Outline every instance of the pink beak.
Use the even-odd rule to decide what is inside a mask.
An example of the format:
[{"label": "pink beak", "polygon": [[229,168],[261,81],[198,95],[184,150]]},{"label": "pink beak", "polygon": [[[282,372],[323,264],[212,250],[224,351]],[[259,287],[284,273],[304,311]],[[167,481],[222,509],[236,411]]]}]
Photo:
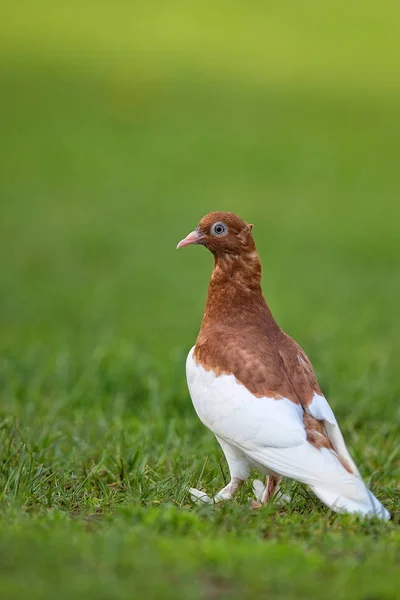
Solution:
[{"label": "pink beak", "polygon": [[195,230],[187,235],[186,238],[185,238],[178,243],[177,248],[178,249],[194,244],[197,244],[202,239],[202,235],[197,231]]}]

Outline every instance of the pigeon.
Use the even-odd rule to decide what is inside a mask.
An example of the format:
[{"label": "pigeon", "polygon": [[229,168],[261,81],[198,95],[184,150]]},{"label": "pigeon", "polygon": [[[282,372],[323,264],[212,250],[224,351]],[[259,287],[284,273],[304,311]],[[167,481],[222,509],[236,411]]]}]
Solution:
[{"label": "pigeon", "polygon": [[335,416],[320,388],[310,360],[300,346],[278,326],[263,296],[261,286],[261,264],[252,233],[252,226],[231,212],[212,212],[202,218],[197,228],[180,241],[177,248],[193,245],[203,245],[214,255],[214,266],[209,285],[202,324],[194,347],[190,350],[186,363],[187,383],[195,411],[203,424],[213,432],[223,451],[230,471],[230,482],[211,499],[203,490],[190,489],[192,500],[215,503],[232,499],[242,483],[248,479],[251,469],[255,468],[266,477],[265,485],[258,479],[253,486],[260,506],[277,495],[282,477],[290,478],[308,486],[320,500],[335,512],[356,514],[388,520],[391,515],[367,487],[350,455]]}]

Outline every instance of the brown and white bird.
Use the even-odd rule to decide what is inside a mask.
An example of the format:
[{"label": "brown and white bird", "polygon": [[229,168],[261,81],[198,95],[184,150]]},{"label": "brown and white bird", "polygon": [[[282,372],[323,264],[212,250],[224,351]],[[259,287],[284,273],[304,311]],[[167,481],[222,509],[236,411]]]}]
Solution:
[{"label": "brown and white bird", "polygon": [[279,327],[266,303],[261,291],[261,264],[252,235],[252,227],[233,213],[216,212],[205,215],[197,228],[178,244],[178,248],[196,244],[206,246],[214,256],[214,267],[209,285],[202,325],[195,345],[188,355],[186,366],[188,386],[194,407],[200,419],[215,435],[225,455],[232,479],[213,499],[195,488],[190,490],[193,499],[211,503],[231,499],[243,481],[248,478],[251,466],[268,476],[265,486],[256,480],[254,488],[257,497],[263,504],[278,490],[281,477],[287,477],[308,485],[319,499],[335,511],[353,513],[390,519],[389,513],[366,486],[346,447],[342,434],[332,410],[320,389],[312,365],[301,347]]}]

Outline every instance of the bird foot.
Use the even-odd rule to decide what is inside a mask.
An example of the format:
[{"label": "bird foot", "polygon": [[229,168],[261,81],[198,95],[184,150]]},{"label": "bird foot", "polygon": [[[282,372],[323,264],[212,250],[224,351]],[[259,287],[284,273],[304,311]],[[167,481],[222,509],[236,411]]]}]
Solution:
[{"label": "bird foot", "polygon": [[[225,500],[230,500],[233,496],[233,494],[225,488],[213,497],[208,496],[206,492],[203,489],[189,488],[190,499],[196,504],[216,504]],[[267,487],[269,485],[264,485],[262,481],[257,479],[253,481],[253,489],[255,500],[250,498],[250,509],[255,510],[261,508],[269,499]],[[281,505],[290,502],[291,498],[286,494],[284,494],[277,489],[273,496],[276,504]]]},{"label": "bird foot", "polygon": [[262,508],[262,503],[258,501],[251,498],[248,498],[249,502],[249,510],[258,510]]},{"label": "bird foot", "polygon": [[261,480],[255,479],[253,482],[253,492],[258,503],[261,503],[263,495],[266,487]]},{"label": "bird foot", "polygon": [[195,503],[198,504],[204,503],[209,504],[213,503],[213,499],[208,496],[203,490],[199,490],[195,488],[189,488],[189,492],[191,500]]}]

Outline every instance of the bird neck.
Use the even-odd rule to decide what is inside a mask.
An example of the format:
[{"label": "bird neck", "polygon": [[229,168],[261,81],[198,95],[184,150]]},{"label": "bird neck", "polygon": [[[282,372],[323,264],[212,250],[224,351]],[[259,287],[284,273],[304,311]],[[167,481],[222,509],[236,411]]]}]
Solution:
[{"label": "bird neck", "polygon": [[202,326],[202,330],[212,326],[251,327],[261,323],[276,323],[275,322],[262,294],[261,283],[261,265],[257,250],[253,247],[239,255],[231,254],[215,255],[214,269],[210,280]]}]

